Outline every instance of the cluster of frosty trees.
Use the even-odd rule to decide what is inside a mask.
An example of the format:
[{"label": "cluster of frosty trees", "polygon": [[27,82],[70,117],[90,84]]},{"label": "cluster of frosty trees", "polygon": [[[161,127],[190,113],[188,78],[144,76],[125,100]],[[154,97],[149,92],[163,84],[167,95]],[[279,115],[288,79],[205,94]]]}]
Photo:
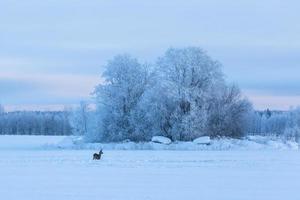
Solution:
[{"label": "cluster of frosty trees", "polygon": [[97,111],[84,116],[82,110],[86,106],[82,105],[77,112],[81,113],[79,118],[86,122],[84,126],[76,127],[77,132],[85,133],[88,139],[103,141],[121,141],[127,139],[134,141],[145,141],[150,140],[152,136],[157,135],[165,136],[175,140],[187,141],[205,135],[214,137],[218,136],[239,137],[246,133],[248,123],[247,119],[252,109],[251,105],[241,94],[238,88],[225,82],[220,63],[210,58],[203,50],[193,47],[179,49],[170,48],[153,64],[140,63],[137,59],[128,55],[118,55],[109,61],[102,76],[104,80],[95,90]]},{"label": "cluster of frosty trees", "polygon": [[9,112],[5,112],[2,106],[0,104],[0,135],[4,134],[9,135],[69,135],[73,132],[69,122],[69,112],[65,111],[61,112],[41,112],[27,111]]},{"label": "cluster of frosty trees", "polygon": [[250,124],[249,128],[247,132],[254,135],[273,136],[296,140],[298,142],[300,142],[300,108],[296,108],[298,109],[293,109],[289,111],[269,111],[271,110],[253,112],[251,116],[249,116],[249,120]]},{"label": "cluster of frosty trees", "polygon": [[191,47],[180,49],[170,49],[152,64],[141,63],[135,58],[128,55],[118,55],[108,62],[102,77],[104,81],[96,87],[94,93],[96,105],[96,109],[91,109],[87,103],[83,102],[74,111],[67,110],[59,112],[6,112],[0,104],[0,134],[37,135],[84,135],[87,141],[117,142],[129,139],[133,141],[149,141],[152,136],[160,135],[168,137],[173,140],[189,141],[200,136],[223,137],[233,137],[238,138],[247,134],[281,137],[300,141],[300,108],[288,111],[254,111],[250,103],[241,94],[237,86],[227,84],[222,73],[220,63],[210,58],[205,52],[198,48]]}]

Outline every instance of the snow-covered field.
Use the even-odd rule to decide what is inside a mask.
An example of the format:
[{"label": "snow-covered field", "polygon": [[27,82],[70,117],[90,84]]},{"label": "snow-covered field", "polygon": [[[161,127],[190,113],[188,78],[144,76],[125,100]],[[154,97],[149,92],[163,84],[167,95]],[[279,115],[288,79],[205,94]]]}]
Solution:
[{"label": "snow-covered field", "polygon": [[61,137],[34,137],[14,136],[0,136],[0,199],[7,200],[85,200],[92,199],[115,200],[156,200],[199,199],[212,200],[216,199],[225,200],[267,200],[300,199],[300,150],[252,150],[210,151],[168,151],[164,150],[150,151],[130,151],[104,150],[103,161],[92,161],[93,150],[63,150],[38,148],[46,143],[53,144],[60,141]]}]

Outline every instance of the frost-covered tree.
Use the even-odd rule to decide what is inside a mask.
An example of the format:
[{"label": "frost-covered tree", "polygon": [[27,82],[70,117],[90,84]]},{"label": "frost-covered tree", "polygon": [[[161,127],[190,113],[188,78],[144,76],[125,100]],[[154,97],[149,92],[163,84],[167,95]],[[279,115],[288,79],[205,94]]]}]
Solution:
[{"label": "frost-covered tree", "polygon": [[250,113],[248,118],[249,124],[247,131],[247,134],[251,135],[255,135],[261,132],[261,117],[260,113],[253,110],[254,111]]},{"label": "frost-covered tree", "polygon": [[240,137],[246,134],[248,129],[249,123],[248,121],[251,115],[252,107],[249,101],[241,96],[241,93],[237,86],[227,86],[219,88],[220,92],[219,95],[214,96],[209,103],[210,105],[208,116],[207,133],[212,136],[223,136],[236,137]]},{"label": "frost-covered tree", "polygon": [[79,106],[74,109],[70,118],[70,122],[72,129],[72,131],[73,135],[82,136],[84,136],[84,139],[88,142],[93,142],[100,141],[101,139],[101,132],[99,124],[99,121],[101,121],[101,117],[96,111],[91,109],[89,104],[87,102],[83,101],[81,102],[80,102]]},{"label": "frost-covered tree", "polygon": [[290,139],[292,138],[296,140],[298,142],[300,142],[300,108],[296,108],[298,109],[291,110],[288,114],[286,126],[286,129],[284,131],[284,136]]},{"label": "frost-covered tree", "polygon": [[136,123],[132,116],[134,111],[137,107],[137,105],[146,89],[148,81],[149,73],[147,65],[141,64],[134,58],[128,55],[119,55],[110,60],[106,66],[106,68],[102,76],[105,81],[96,88],[95,92],[98,108],[98,112],[102,112],[103,117],[102,122],[102,139],[104,140],[119,141],[125,139],[130,139],[135,140],[139,136],[134,135],[136,126]]},{"label": "frost-covered tree", "polygon": [[62,119],[61,125],[60,125],[63,132],[64,133],[72,134],[72,128],[70,122],[71,112],[71,108],[67,106],[65,106],[63,111],[62,112],[61,121]]},{"label": "frost-covered tree", "polygon": [[133,118],[136,123],[135,132],[141,136],[141,140],[147,140],[147,141],[151,140],[151,137],[155,135],[162,135],[167,137],[172,138],[171,132],[170,130],[171,126],[170,117],[175,109],[175,105],[171,96],[167,95],[167,91],[163,84],[162,85],[157,75],[153,75],[155,76],[151,76],[151,80],[148,88],[138,104],[137,107],[133,113]]},{"label": "frost-covered tree", "polygon": [[[159,86],[164,93],[162,98],[155,104],[158,104],[161,111],[163,122],[162,120],[161,130],[162,134],[170,136],[174,140],[189,140],[202,135],[205,135],[205,129],[207,121],[207,112],[209,104],[208,102],[211,97],[213,90],[217,89],[219,85],[223,83],[223,75],[221,71],[220,64],[216,61],[210,58],[204,51],[199,48],[193,47],[177,49],[172,48],[166,51],[165,55],[159,58],[157,64],[157,68],[158,82]],[[158,88],[154,90],[160,91]]]},{"label": "frost-covered tree", "polygon": [[72,113],[71,119],[70,122],[72,127],[72,131],[74,135],[86,135],[88,130],[88,114],[89,110],[88,106],[89,106],[85,101],[81,101],[79,107],[75,108],[75,109]]}]

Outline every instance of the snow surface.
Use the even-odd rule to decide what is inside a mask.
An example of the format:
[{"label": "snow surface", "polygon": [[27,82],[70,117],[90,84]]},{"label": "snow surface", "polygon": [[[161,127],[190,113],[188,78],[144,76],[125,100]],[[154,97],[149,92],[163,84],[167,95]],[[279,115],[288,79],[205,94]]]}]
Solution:
[{"label": "snow surface", "polygon": [[47,146],[54,146],[60,143],[60,142],[69,140],[71,139],[71,137],[74,142],[75,138],[68,136],[37,136],[17,135],[0,135],[0,150],[7,149],[17,150],[16,149],[22,150],[31,149],[29,150],[35,149],[39,149],[43,148]]},{"label": "snow surface", "polygon": [[11,200],[82,200],[93,199],[116,200],[167,200],[196,199],[219,200],[265,200],[300,199],[299,189],[300,185],[300,150],[246,150],[216,151],[171,151],[163,150],[151,151],[147,150],[141,151],[113,151],[104,149],[103,161],[93,161],[92,156],[95,150],[62,150],[44,148],[45,143],[52,144],[62,139],[58,137],[51,138],[40,136],[35,137],[17,136],[0,136],[0,199]]}]

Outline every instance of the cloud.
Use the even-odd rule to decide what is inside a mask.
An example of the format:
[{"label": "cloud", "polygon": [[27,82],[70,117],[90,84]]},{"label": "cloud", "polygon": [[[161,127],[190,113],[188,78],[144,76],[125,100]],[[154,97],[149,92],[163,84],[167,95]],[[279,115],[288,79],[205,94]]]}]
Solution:
[{"label": "cloud", "polygon": [[248,94],[249,99],[253,102],[255,109],[262,110],[269,108],[277,110],[288,110],[292,107],[298,107],[299,105],[300,99],[300,95],[296,96],[278,96],[266,95],[262,95]]},{"label": "cloud", "polygon": [[[37,73],[33,74],[9,73],[0,73],[0,92],[2,90],[0,102],[7,104],[19,104],[46,103],[56,104],[67,103],[65,104],[75,103],[81,99],[86,99],[90,98],[90,94],[95,86],[101,81],[100,77],[97,75],[83,75],[61,74],[41,74]],[[14,92],[9,92],[8,90],[12,90]]]}]

